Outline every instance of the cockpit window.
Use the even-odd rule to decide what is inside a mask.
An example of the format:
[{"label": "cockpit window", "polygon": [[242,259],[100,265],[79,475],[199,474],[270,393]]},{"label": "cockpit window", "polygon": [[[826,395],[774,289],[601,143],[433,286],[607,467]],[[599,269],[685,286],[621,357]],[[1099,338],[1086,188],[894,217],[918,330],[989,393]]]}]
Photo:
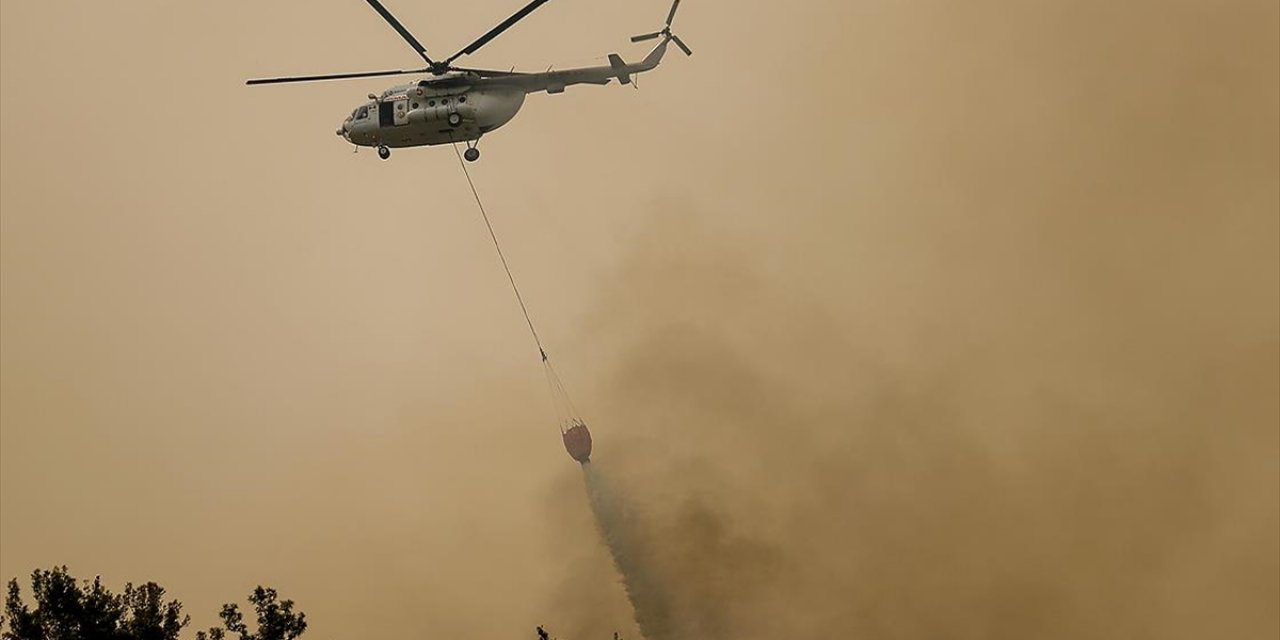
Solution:
[{"label": "cockpit window", "polygon": [[368,117],[369,113],[369,106],[360,106],[357,112],[356,119],[364,119]]}]

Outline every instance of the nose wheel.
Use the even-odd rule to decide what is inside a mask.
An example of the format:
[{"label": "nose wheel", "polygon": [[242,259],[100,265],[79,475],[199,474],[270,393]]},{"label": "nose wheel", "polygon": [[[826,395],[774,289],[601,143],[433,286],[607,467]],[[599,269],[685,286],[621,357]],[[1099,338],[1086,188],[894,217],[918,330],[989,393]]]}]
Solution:
[{"label": "nose wheel", "polygon": [[385,145],[381,145],[377,147],[377,152],[380,159],[385,160],[389,159],[391,154],[391,150]]},{"label": "nose wheel", "polygon": [[474,162],[478,160],[480,156],[480,151],[475,147],[470,147],[464,152],[463,156],[466,161],[470,162]]}]

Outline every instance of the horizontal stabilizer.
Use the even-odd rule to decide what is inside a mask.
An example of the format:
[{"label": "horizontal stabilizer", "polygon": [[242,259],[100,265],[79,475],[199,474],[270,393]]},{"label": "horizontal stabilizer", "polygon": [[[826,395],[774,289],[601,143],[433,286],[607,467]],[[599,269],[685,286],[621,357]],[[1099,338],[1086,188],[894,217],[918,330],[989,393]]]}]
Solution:
[{"label": "horizontal stabilizer", "polygon": [[631,81],[630,75],[626,71],[627,65],[623,59],[616,53],[611,53],[608,57],[611,67],[618,72],[617,78],[621,84],[629,84]]}]

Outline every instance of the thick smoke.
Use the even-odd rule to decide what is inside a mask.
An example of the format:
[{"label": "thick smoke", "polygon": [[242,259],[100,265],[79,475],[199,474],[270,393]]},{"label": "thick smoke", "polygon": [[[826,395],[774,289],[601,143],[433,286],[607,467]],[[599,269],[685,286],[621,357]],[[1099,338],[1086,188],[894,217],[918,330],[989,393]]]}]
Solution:
[{"label": "thick smoke", "polygon": [[[753,592],[748,583],[734,584],[740,580],[757,581],[774,577],[765,567],[776,560],[776,550],[738,538],[714,508],[686,497],[669,522],[654,522],[636,509],[626,493],[594,463],[583,465],[586,491],[594,521],[624,590],[640,635],[647,640],[672,640],[686,638],[732,638],[741,633],[733,618],[733,603],[727,599]],[[596,636],[605,637],[602,629],[594,631]]]},{"label": "thick smoke", "polygon": [[[975,5],[870,5],[865,22],[893,17],[902,28],[864,34],[879,57],[830,55],[824,78],[860,78],[809,87],[828,98],[803,112],[812,122],[843,123],[807,148],[803,168],[789,162],[797,150],[767,136],[753,141],[750,156],[726,160],[734,177],[753,169],[758,182],[726,183],[721,201],[667,202],[633,238],[622,270],[610,274],[583,339],[603,348],[597,386],[585,390],[599,463],[626,498],[646,546],[645,568],[665,590],[672,637],[688,640],[843,637],[896,638],[1139,638],[1274,637],[1280,633],[1280,402],[1280,217],[1276,6],[1257,2],[1076,4],[1046,13],[1041,5],[982,2]],[[623,588],[606,597],[598,587],[620,581],[606,550],[575,548],[561,591],[550,605],[567,640],[601,638],[629,620]],[[586,506],[562,486],[551,513],[574,540],[594,535]],[[908,75],[889,62],[915,60]]]},{"label": "thick smoke", "polygon": [[[879,329],[746,266],[753,247],[706,233],[691,210],[664,218],[632,257],[621,289],[645,295],[609,297],[598,330],[625,345],[598,394],[608,400],[595,426],[598,464],[610,471],[610,491],[588,473],[591,501],[619,572],[603,557],[575,562],[565,592],[621,582],[648,640],[858,636],[888,638],[1264,637],[1277,628],[1276,419],[1277,354],[1274,337],[1259,335],[1256,349],[1217,344],[1217,333],[1156,326],[1127,338],[1128,348],[1082,345],[1069,335],[1084,322],[1089,335],[1104,330],[1114,314],[1148,313],[1119,300],[1100,317],[1060,301],[1061,324],[992,332],[955,322],[942,333],[930,322]],[[557,599],[565,639],[607,637],[608,627],[625,624],[616,605],[574,608],[575,597]],[[883,346],[885,336],[902,330],[927,347],[907,357]],[[1029,301],[1012,299],[992,316],[1019,312]]]}]

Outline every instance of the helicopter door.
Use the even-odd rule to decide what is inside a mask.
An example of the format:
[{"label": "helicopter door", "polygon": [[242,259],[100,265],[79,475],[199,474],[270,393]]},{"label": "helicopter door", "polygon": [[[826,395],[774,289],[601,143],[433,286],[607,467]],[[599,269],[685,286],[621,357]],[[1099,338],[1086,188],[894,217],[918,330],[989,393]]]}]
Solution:
[{"label": "helicopter door", "polygon": [[394,125],[399,126],[404,125],[408,123],[408,114],[407,99],[397,100],[394,103],[394,114],[393,119]]}]

